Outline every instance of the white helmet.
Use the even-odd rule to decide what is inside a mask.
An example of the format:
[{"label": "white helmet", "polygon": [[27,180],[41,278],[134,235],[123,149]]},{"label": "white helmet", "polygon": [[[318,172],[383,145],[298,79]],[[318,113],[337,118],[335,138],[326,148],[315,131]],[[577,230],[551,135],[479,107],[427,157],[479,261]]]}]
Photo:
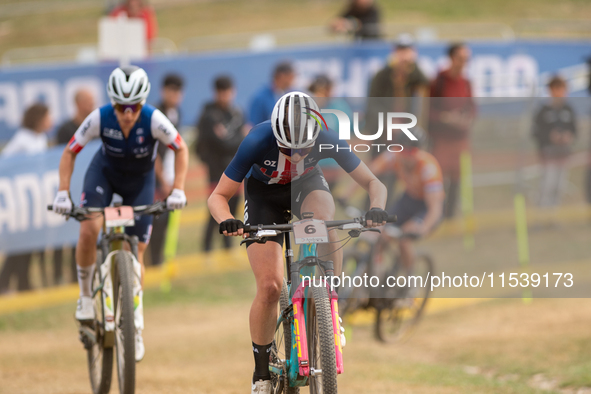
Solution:
[{"label": "white helmet", "polygon": [[291,92],[282,96],[277,102],[274,107],[271,118],[273,132],[279,145],[294,149],[305,148],[313,146],[315,141],[318,136],[321,129],[319,117],[319,108],[313,99],[307,94],[300,92]]},{"label": "white helmet", "polygon": [[146,73],[143,69],[136,66],[117,67],[110,75],[107,86],[107,92],[109,97],[113,103],[126,104],[144,104],[150,91],[151,86]]}]

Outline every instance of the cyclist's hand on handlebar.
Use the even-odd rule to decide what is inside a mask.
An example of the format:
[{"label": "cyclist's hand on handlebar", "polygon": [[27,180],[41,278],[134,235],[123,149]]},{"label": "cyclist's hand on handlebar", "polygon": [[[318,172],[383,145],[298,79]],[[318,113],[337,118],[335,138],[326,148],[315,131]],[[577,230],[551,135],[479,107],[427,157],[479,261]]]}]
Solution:
[{"label": "cyclist's hand on handlebar", "polygon": [[58,191],[53,203],[53,211],[59,214],[66,214],[72,212],[73,204],[70,198],[69,191],[65,190]]},{"label": "cyclist's hand on handlebar", "polygon": [[166,200],[166,205],[168,210],[172,210],[181,209],[185,207],[187,203],[186,195],[184,191],[180,189],[173,189],[169,196]]},{"label": "cyclist's hand on handlebar", "polygon": [[380,208],[374,207],[369,210],[365,215],[366,225],[368,227],[376,227],[380,226],[385,225],[388,218],[388,213],[384,210]]},{"label": "cyclist's hand on handlebar", "polygon": [[220,223],[219,228],[219,233],[228,236],[240,236],[244,234],[244,226],[243,222],[237,219],[232,218],[224,221]]}]

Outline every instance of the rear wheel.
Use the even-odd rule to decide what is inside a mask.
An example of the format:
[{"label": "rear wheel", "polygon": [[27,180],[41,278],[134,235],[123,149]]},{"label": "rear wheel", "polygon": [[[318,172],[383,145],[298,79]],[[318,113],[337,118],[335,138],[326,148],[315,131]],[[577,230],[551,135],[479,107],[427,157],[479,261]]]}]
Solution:
[{"label": "rear wheel", "polygon": [[[377,311],[375,325],[375,334],[378,339],[383,342],[390,342],[402,339],[408,337],[421,319],[428,301],[430,293],[430,287],[426,285],[427,276],[434,274],[434,265],[432,260],[427,254],[418,254],[415,259],[413,276],[422,278],[422,286],[412,286],[405,288],[403,294],[397,293],[395,297],[378,299],[376,303],[376,307]],[[396,276],[400,269],[400,259],[398,258],[392,268],[382,280],[381,283],[386,283],[387,276]]]},{"label": "rear wheel", "polygon": [[[352,283],[346,282],[340,285],[339,290],[339,314],[343,317],[368,304],[370,295],[367,289],[354,286]],[[371,256],[371,252],[362,250],[356,247],[345,252],[343,258],[343,272],[345,276],[351,278],[362,277],[368,272]]]},{"label": "rear wheel", "polygon": [[312,298],[307,299],[308,307],[306,318],[306,332],[308,340],[308,345],[310,372],[309,382],[311,394],[337,394],[337,377],[335,347],[335,342],[328,289],[319,287],[311,287]]},{"label": "rear wheel", "polygon": [[120,394],[133,394],[135,390],[135,336],[134,313],[133,286],[133,264],[131,256],[128,251],[120,251],[115,255],[115,260],[117,267],[117,273],[113,281],[115,313],[115,343],[117,359],[117,367]]},{"label": "rear wheel", "polygon": [[[83,342],[87,351],[87,360],[91,385],[93,394],[105,394],[110,391],[113,367],[113,347],[105,347],[104,338],[104,308],[102,300],[103,296],[102,291],[98,290],[94,297],[95,320],[89,325],[82,327],[81,333]],[[97,252],[97,268],[94,273],[93,282],[93,292],[98,289],[101,283],[100,274],[98,268],[102,262],[102,254],[99,249]],[[86,331],[94,335],[94,338],[84,334],[85,329],[91,330]]]}]

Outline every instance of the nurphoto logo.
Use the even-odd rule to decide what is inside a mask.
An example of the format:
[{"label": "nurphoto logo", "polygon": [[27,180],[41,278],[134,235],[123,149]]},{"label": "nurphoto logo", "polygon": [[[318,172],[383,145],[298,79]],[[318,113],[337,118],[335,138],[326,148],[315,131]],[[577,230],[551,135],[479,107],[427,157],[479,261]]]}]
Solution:
[{"label": "nurphoto logo", "polygon": [[[392,141],[396,131],[401,131],[411,140],[417,141],[417,137],[409,130],[417,125],[417,119],[414,114],[403,112],[378,112],[378,130],[373,134],[364,134],[360,132],[359,123],[359,112],[353,112],[353,131],[356,138],[365,141],[374,141],[380,139],[385,131],[387,141]],[[321,109],[320,112],[314,110],[306,107],[306,109],[312,112],[303,112],[310,117],[308,120],[308,132],[310,137],[312,135],[315,123],[328,130],[327,122],[322,114],[331,114],[337,117],[338,123],[338,127],[339,139],[348,141],[352,139],[351,132],[351,121],[346,113],[342,111],[334,109]],[[373,144],[357,144],[351,145],[345,148],[331,144],[319,144],[319,150],[336,150],[337,152],[344,149],[357,152],[367,152],[373,149],[377,149],[377,151],[386,150],[390,152],[399,152],[403,150],[403,145],[397,144],[371,143]]]}]

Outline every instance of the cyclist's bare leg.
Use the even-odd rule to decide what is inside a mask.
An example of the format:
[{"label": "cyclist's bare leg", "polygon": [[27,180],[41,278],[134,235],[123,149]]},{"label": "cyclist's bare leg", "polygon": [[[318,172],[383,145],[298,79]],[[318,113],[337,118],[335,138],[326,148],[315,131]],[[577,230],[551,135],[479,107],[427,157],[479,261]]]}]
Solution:
[{"label": "cyclist's bare leg", "polygon": [[[96,260],[96,246],[97,240],[102,224],[102,215],[80,223],[80,230],[79,237],[76,249],[77,277],[80,290],[81,302],[83,297],[89,297],[93,294],[91,288],[93,269],[92,267]],[[90,308],[87,304],[85,308]],[[81,303],[78,307],[82,308]]]},{"label": "cyclist's bare leg", "polygon": [[[314,212],[314,218],[327,221],[334,220],[335,208],[334,200],[332,196],[329,192],[322,190],[315,190],[306,196],[301,207],[301,212]],[[341,274],[343,254],[342,249],[338,249],[342,246],[337,243],[339,237],[337,231],[329,231],[329,238],[331,243],[318,245],[318,256],[324,256],[321,260],[332,260],[334,264],[334,271],[337,276]]]},{"label": "cyclist's bare leg", "polygon": [[277,318],[277,304],[279,300],[283,281],[283,257],[282,248],[277,242],[269,241],[265,244],[260,244],[254,243],[247,248],[247,253],[256,281],[257,291],[250,310],[250,329],[252,342],[259,345],[266,345],[272,342],[274,335]]},{"label": "cyclist's bare leg", "polygon": [[[414,244],[414,240],[407,238],[403,238],[399,240],[399,245],[401,256],[401,261],[406,273],[411,273],[413,268],[415,255]],[[408,222],[400,228],[405,232],[408,232],[408,229],[414,228],[415,224],[411,221]]]},{"label": "cyclist's bare leg", "polygon": [[141,283],[143,289],[144,278],[145,272],[144,259],[144,255],[147,248],[147,244],[139,241],[138,246],[138,260],[141,265],[142,268],[141,273]]},{"label": "cyclist's bare leg", "polygon": [[407,273],[411,273],[414,261],[414,256],[415,254],[413,241],[407,238],[399,240],[399,245],[402,265]]},{"label": "cyclist's bare leg", "polygon": [[88,267],[95,263],[96,259],[96,247],[97,241],[102,225],[103,216],[98,216],[98,217],[80,222],[80,233],[76,249],[76,262],[79,267]]}]

